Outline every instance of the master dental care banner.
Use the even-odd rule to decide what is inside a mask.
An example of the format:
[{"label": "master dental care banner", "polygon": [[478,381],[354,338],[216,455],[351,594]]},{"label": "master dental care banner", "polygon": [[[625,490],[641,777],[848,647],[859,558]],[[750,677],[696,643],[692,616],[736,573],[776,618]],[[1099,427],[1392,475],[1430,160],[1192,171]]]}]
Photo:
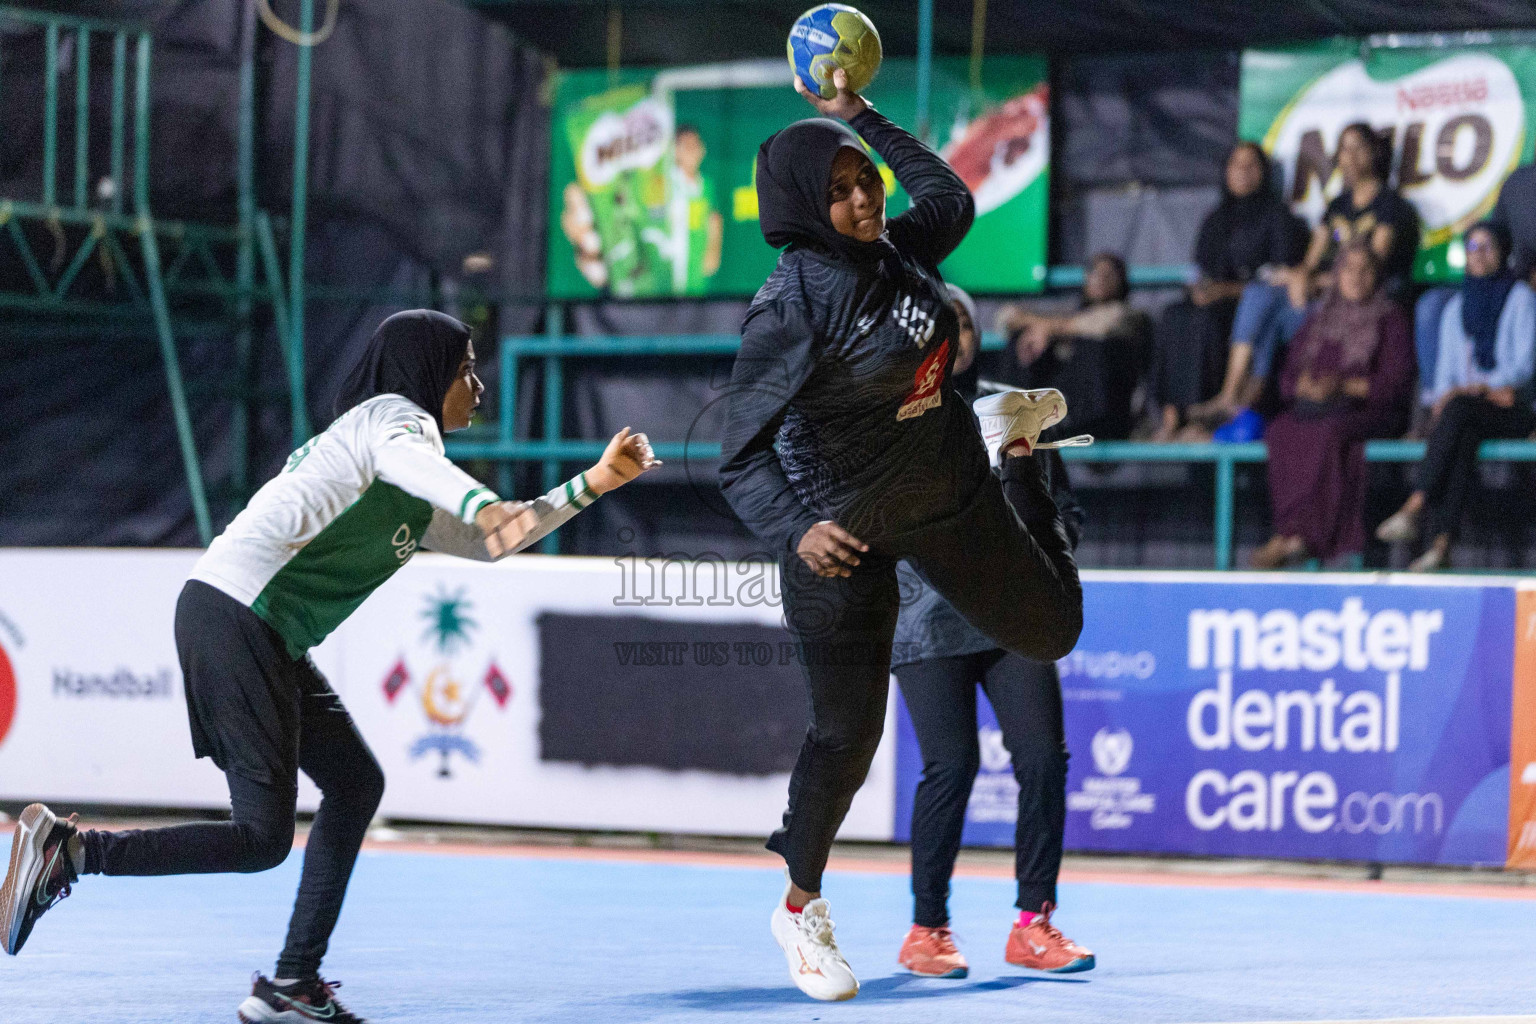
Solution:
[{"label": "master dental care banner", "polygon": [[[1516,594],[1511,587],[1278,582],[1246,583],[1151,581],[1108,574],[1086,585],[1086,625],[1077,650],[1059,663],[1069,751],[1066,846],[1078,850],[1501,865],[1511,854],[1511,690]],[[980,735],[983,768],[968,810],[966,842],[987,845],[1012,844],[1016,791],[1002,738],[987,708]],[[898,837],[908,835],[907,812],[922,765],[904,708],[898,734]]]},{"label": "master dental care banner", "polygon": [[1358,40],[1343,39],[1291,49],[1246,51],[1241,62],[1239,137],[1260,143],[1282,168],[1284,197],[1311,224],[1317,223],[1326,204],[1343,186],[1334,164],[1341,130],[1351,122],[1367,122],[1392,140],[1392,182],[1419,212],[1422,232],[1414,275],[1425,282],[1459,278],[1465,261],[1458,235],[1492,210],[1504,180],[1517,165],[1531,160],[1536,141],[1531,129],[1536,112],[1536,46],[1502,44],[1367,48]]},{"label": "master dental care banner", "polygon": [[[551,151],[548,286],[552,298],[753,295],[772,270],[778,257],[759,232],[754,160],[764,138],[815,111],[793,90],[788,62],[772,60],[650,71],[569,71],[555,76]],[[976,197],[977,217],[965,241],[941,266],[946,279],[977,292],[1038,291],[1044,287],[1050,132],[1046,61],[1035,56],[988,57],[978,88],[972,89],[965,58],[938,58],[934,63],[930,96],[931,143],[949,161]],[[916,65],[911,59],[887,59],[866,95],[888,117],[911,131],[916,117]],[[885,179],[892,217],[906,209],[910,201],[882,161],[875,157]]]},{"label": "master dental care banner", "polygon": [[[1077,650],[1060,664],[1069,750],[1067,846],[1074,849],[1464,863],[1536,864],[1536,590],[1522,590],[1508,580],[1400,584],[1397,577],[1279,577],[1086,572],[1087,626]],[[386,817],[557,827],[763,835],[777,825],[806,718],[803,681],[783,628],[773,568],[739,563],[522,556],[493,566],[419,554],[314,653],[387,772]],[[193,760],[172,626],[177,595],[198,553],[177,551],[0,549],[0,800],[227,808],[225,780],[209,762]],[[921,761],[894,694],[879,755],[842,833],[848,839],[905,837]],[[995,720],[980,725],[982,772],[969,809],[968,842],[1011,844],[1016,790]]]}]

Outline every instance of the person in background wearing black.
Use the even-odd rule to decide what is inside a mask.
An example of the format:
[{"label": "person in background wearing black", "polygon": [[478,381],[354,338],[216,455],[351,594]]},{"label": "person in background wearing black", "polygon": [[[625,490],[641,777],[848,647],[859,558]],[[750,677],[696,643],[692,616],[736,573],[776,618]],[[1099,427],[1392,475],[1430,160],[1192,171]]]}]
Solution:
[{"label": "person in background wearing black", "polygon": [[[911,826],[914,922],[901,948],[898,962],[918,976],[965,978],[969,967],[950,930],[947,902],[970,794],[980,765],[976,688],[982,686],[998,720],[1019,788],[1015,844],[1019,915],[1007,942],[1004,959],[1018,966],[1064,974],[1093,968],[1094,954],[1066,938],[1051,924],[1065,828],[1066,752],[1059,676],[1054,663],[1026,659],[1001,648],[971,626],[904,561],[897,567],[903,600],[892,661],[923,756],[923,774],[915,796]],[[971,298],[957,286],[949,286],[960,322],[953,380],[957,394],[972,399],[978,386],[975,358],[979,344]],[[1047,479],[1072,547],[1076,548],[1083,518],[1058,452],[1043,453]]]},{"label": "person in background wearing black", "polygon": [[[834,99],[807,98],[823,117],[797,121],[762,143],[755,168],[761,230],[771,246],[788,248],[746,312],[729,398],[720,474],[723,494],[739,517],[778,551],[786,626],[795,638],[810,692],[811,726],[790,779],[788,811],[767,846],[785,857],[790,881],[770,921],[795,983],[813,999],[838,1000],[856,996],[859,984],[837,947],[821,880],[833,839],[866,775],[882,734],[899,597],[895,563],[905,557],[971,623],[998,645],[1026,657],[1053,661],[1071,651],[1082,628],[1082,590],[1065,529],[1036,458],[1039,432],[1065,416],[1061,394],[1006,392],[977,403],[982,428],[949,383],[958,322],[936,267],[961,243],[975,215],[972,195],[945,161],[850,92],[839,69]],[[911,209],[886,223],[884,185],[859,136],[887,162],[911,198]]]},{"label": "person in background wearing black", "polygon": [[1133,427],[1132,399],[1144,366],[1150,338],[1150,322],[1146,315],[1130,306],[1127,267],[1118,255],[1102,251],[1093,257],[1086,268],[1078,310],[1068,315],[1041,315],[1017,305],[1004,306],[998,313],[998,329],[1007,335],[1020,371],[1010,378],[1026,389],[1055,388],[1068,397],[1072,407],[1071,419],[1061,429],[1087,432],[1099,437],[1124,439]]},{"label": "person in background wearing black", "polygon": [[1159,419],[1152,441],[1175,441],[1184,423],[1184,410],[1212,397],[1220,387],[1236,310],[1245,286],[1265,272],[1291,266],[1300,257],[1305,238],[1305,225],[1288,209],[1275,188],[1272,163],[1259,144],[1245,140],[1232,149],[1226,161],[1220,202],[1202,221],[1194,248],[1194,260],[1200,274],[1185,298],[1166,307],[1158,320],[1152,369],[1149,377],[1150,405]]},{"label": "person in background wearing black", "polygon": [[1389,298],[1404,302],[1419,238],[1417,212],[1389,183],[1391,144],[1368,124],[1359,121],[1346,126],[1341,133],[1335,161],[1344,186],[1327,207],[1319,224],[1314,228],[1301,264],[1283,269],[1245,288],[1235,318],[1227,368],[1220,394],[1188,411],[1190,417],[1217,426],[1257,400],[1281,350],[1302,326],[1313,299],[1334,286],[1333,263],[1342,246],[1356,238],[1367,241],[1380,262],[1382,286]]}]

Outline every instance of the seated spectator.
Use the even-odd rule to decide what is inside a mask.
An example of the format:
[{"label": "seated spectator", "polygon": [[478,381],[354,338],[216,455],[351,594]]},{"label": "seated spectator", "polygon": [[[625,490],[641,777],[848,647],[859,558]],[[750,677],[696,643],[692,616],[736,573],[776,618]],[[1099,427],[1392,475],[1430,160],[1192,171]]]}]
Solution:
[{"label": "seated spectator", "polygon": [[1236,307],[1245,285],[1264,271],[1288,267],[1298,259],[1305,234],[1304,224],[1291,213],[1274,188],[1271,163],[1258,143],[1241,141],[1227,157],[1221,201],[1201,222],[1193,257],[1201,275],[1183,299],[1165,308],[1158,321],[1153,365],[1149,379],[1149,405],[1160,418],[1153,441],[1173,441],[1183,423],[1185,409],[1215,396],[1220,386]]},{"label": "seated spectator", "polygon": [[1391,155],[1390,144],[1367,124],[1355,122],[1342,131],[1336,160],[1344,188],[1329,204],[1320,223],[1314,228],[1302,263],[1280,271],[1245,287],[1236,313],[1226,373],[1219,395],[1188,412],[1191,418],[1219,424],[1259,398],[1280,349],[1289,342],[1304,321],[1312,298],[1329,290],[1333,284],[1332,268],[1341,246],[1356,239],[1367,241],[1381,264],[1382,283],[1389,297],[1400,298],[1407,287],[1418,242],[1418,223],[1415,209],[1387,184]]},{"label": "seated spectator", "polygon": [[[1502,184],[1497,204],[1488,217],[1489,221],[1508,229],[1511,243],[1510,259],[1514,276],[1536,289],[1536,165],[1525,165],[1512,172]],[[1436,376],[1436,361],[1439,353],[1442,316],[1446,305],[1458,290],[1453,287],[1435,287],[1425,291],[1417,301],[1415,309],[1415,334],[1423,406],[1433,404],[1432,393]]]},{"label": "seated spectator", "polygon": [[1364,441],[1400,432],[1411,408],[1414,359],[1408,317],[1378,286],[1379,263],[1372,249],[1362,241],[1347,243],[1337,260],[1336,286],[1302,326],[1288,352],[1280,383],[1283,410],[1268,428],[1266,438],[1274,536],[1251,558],[1254,569],[1276,569],[1309,557],[1326,560],[1363,550],[1365,538],[1363,518],[1366,478]]},{"label": "seated spectator", "polygon": [[1526,437],[1536,426],[1531,384],[1536,358],[1536,293],[1507,266],[1512,244],[1508,229],[1498,223],[1483,221],[1466,234],[1466,280],[1444,309],[1432,396],[1432,416],[1425,458],[1418,468],[1416,488],[1402,508],[1378,527],[1377,538],[1389,543],[1412,541],[1422,528],[1431,539],[1426,551],[1410,565],[1410,571],[1430,571],[1445,567],[1475,475],[1479,446],[1485,439]]},{"label": "seated spectator", "polygon": [[1123,438],[1129,435],[1132,417],[1131,404],[1145,358],[1150,330],[1148,318],[1127,303],[1129,288],[1125,264],[1117,255],[1102,253],[1094,257],[1084,278],[1079,311],[1067,316],[1040,315],[1010,304],[998,312],[999,329],[1008,335],[1020,369],[1019,382],[1025,388],[1055,387],[1067,396],[1070,411],[1061,428],[1065,433],[1090,433],[1102,438]]},{"label": "seated spectator", "polygon": [[1511,244],[1511,259],[1514,275],[1536,289],[1536,165],[1525,165],[1512,172],[1502,185],[1498,201],[1488,220],[1508,229]]}]

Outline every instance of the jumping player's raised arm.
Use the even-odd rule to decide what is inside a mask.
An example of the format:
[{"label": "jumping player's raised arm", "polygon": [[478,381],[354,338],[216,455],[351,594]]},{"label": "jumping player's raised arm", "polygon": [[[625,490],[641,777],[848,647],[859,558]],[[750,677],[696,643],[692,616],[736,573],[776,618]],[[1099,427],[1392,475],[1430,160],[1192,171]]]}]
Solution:
[{"label": "jumping player's raised arm", "polygon": [[750,312],[742,331],[742,344],[733,367],[719,475],[723,494],[734,511],[755,534],[779,548],[792,547],[820,518],[800,498],[785,475],[774,444],[788,405],[814,368],[813,337],[808,328],[792,332],[785,326],[783,309],[775,302]]},{"label": "jumping player's raised arm", "polygon": [[911,208],[886,222],[889,238],[898,250],[934,268],[958,247],[972,225],[975,209],[973,196],[959,176],[939,155],[919,140],[870,106],[849,121],[850,126],[883,158],[911,199]]},{"label": "jumping player's raised arm", "polygon": [[839,68],[832,77],[838,93],[829,100],[809,93],[796,75],[794,87],[821,115],[843,119],[884,159],[911,199],[910,210],[886,222],[887,236],[896,249],[933,269],[960,244],[975,218],[974,198],[957,173],[926,145],[879,113],[861,96],[847,88],[847,75]]}]

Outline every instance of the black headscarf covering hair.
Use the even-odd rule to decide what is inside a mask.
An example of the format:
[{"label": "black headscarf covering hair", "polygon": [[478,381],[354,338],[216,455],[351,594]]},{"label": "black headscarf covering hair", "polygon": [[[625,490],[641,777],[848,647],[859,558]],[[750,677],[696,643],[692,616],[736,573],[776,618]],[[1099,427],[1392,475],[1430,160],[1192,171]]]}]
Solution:
[{"label": "black headscarf covering hair", "polygon": [[864,242],[839,233],[832,224],[829,212],[828,192],[833,163],[839,151],[848,147],[868,159],[858,135],[844,123],[828,118],[811,118],[797,121],[766,139],[759,148],[756,166],[756,182],[760,227],[767,242],[776,249],[797,243],[866,267],[882,264],[897,252],[885,234],[873,242]]},{"label": "black headscarf covering hair", "polygon": [[1262,176],[1258,187],[1242,197],[1230,191],[1223,174],[1220,201],[1201,225],[1194,252],[1195,262],[1208,277],[1217,280],[1233,277],[1243,279],[1271,259],[1269,219],[1285,217],[1283,205],[1275,191],[1273,163],[1258,143],[1246,140],[1238,143],[1228,155],[1228,163],[1238,150],[1249,149],[1261,163]]},{"label": "black headscarf covering hair", "polygon": [[1473,358],[1484,372],[1493,370],[1496,364],[1496,345],[1498,326],[1504,306],[1516,280],[1507,263],[1512,246],[1511,234],[1506,226],[1498,222],[1482,221],[1467,230],[1466,238],[1479,230],[1490,234],[1500,249],[1501,259],[1498,272],[1486,277],[1466,276],[1463,283],[1461,320],[1464,332],[1473,341]]},{"label": "black headscarf covering hair", "polygon": [[345,380],[333,406],[336,417],[376,395],[389,393],[403,396],[431,415],[442,431],[442,407],[468,349],[471,333],[467,326],[446,314],[425,309],[401,312],[386,319],[373,334],[363,354]]}]

